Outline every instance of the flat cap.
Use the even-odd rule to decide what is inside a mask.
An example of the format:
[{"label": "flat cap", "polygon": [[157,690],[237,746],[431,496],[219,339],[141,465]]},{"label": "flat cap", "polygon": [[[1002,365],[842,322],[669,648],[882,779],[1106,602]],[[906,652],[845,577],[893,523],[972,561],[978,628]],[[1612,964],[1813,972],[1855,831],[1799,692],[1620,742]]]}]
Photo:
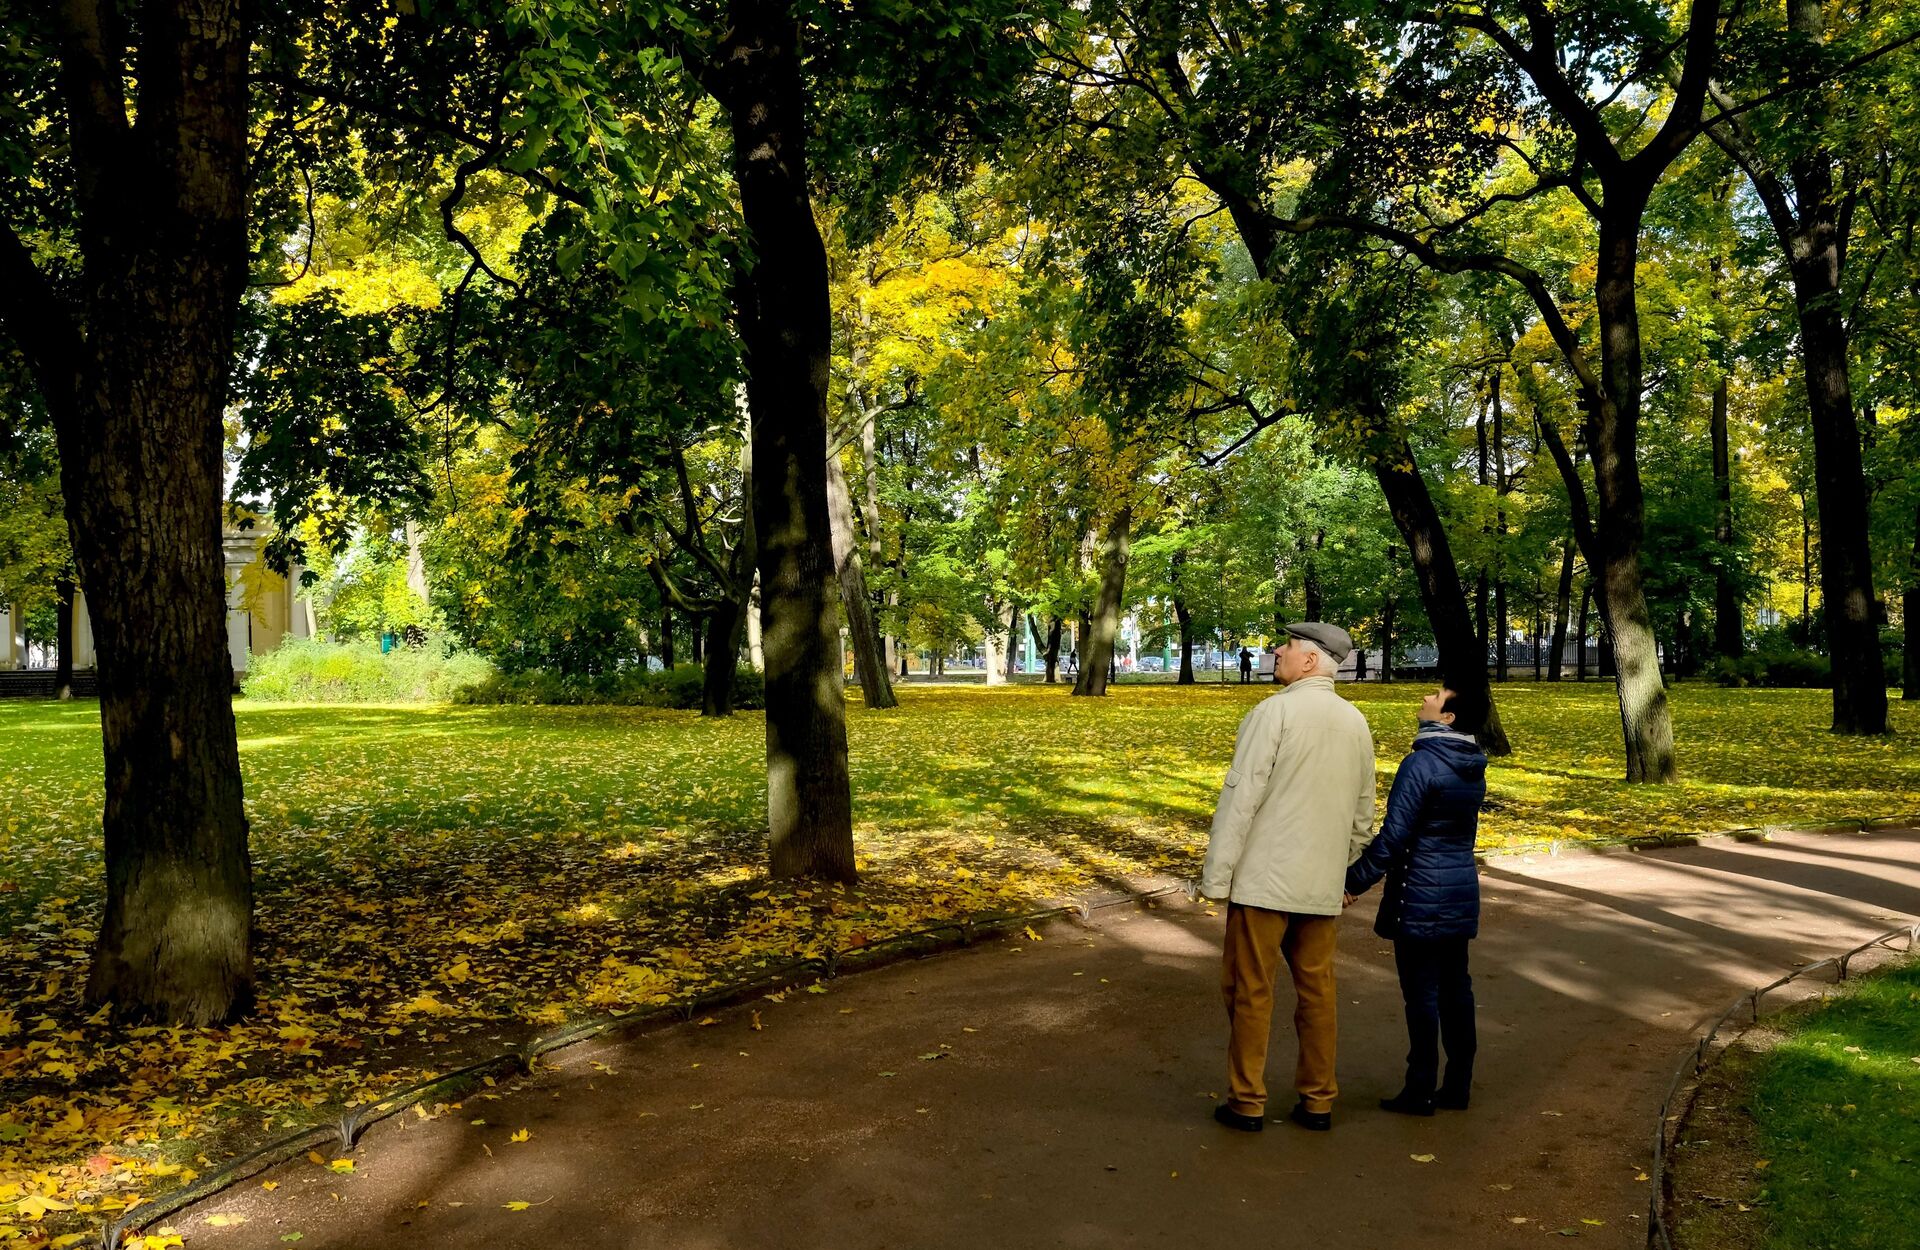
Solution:
[{"label": "flat cap", "polygon": [[1313,642],[1328,652],[1336,662],[1344,662],[1354,649],[1352,638],[1346,630],[1331,624],[1320,622],[1302,622],[1286,625],[1286,632],[1290,635]]}]

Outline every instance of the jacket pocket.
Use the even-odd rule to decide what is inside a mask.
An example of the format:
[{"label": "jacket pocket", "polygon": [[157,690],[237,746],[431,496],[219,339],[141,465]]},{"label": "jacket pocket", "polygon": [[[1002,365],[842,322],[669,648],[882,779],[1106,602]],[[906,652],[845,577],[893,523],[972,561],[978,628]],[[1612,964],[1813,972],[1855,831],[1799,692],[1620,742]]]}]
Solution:
[{"label": "jacket pocket", "polygon": [[1236,787],[1242,779],[1242,774],[1236,769],[1230,768],[1227,773],[1224,783],[1226,787]]}]

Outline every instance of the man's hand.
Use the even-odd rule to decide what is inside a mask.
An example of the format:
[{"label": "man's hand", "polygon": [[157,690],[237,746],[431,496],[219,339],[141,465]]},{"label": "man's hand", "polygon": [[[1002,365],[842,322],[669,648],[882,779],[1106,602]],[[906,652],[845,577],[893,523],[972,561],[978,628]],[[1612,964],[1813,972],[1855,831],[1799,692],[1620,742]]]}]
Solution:
[{"label": "man's hand", "polygon": [[1350,892],[1343,893],[1343,910],[1352,906],[1357,900],[1357,896]]}]

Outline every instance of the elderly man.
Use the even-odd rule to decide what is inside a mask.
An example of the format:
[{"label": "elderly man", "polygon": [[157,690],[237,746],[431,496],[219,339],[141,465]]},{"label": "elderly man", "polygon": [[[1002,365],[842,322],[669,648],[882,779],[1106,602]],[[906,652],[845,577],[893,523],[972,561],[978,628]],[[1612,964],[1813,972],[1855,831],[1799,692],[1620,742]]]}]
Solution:
[{"label": "elderly man", "polygon": [[1243,721],[1214,819],[1199,891],[1210,899],[1229,899],[1222,984],[1230,1023],[1228,1100],[1214,1109],[1216,1120],[1231,1128],[1256,1132],[1264,1126],[1266,1064],[1277,973],[1284,958],[1296,991],[1295,1023],[1299,1048],[1295,1082],[1299,1100],[1288,1118],[1318,1132],[1330,1129],[1335,1077],[1337,1011],[1333,963],[1347,869],[1370,841],[1375,805],[1374,747],[1366,719],[1334,690],[1334,673],[1353,648],[1347,631],[1321,622],[1288,625],[1289,641],[1276,652],[1276,676],[1286,689],[1258,704]]}]

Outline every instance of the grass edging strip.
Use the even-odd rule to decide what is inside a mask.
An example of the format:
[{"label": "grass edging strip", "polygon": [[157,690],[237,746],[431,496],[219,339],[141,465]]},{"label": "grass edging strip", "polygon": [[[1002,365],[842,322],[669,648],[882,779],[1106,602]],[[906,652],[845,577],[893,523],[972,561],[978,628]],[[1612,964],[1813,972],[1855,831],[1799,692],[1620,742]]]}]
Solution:
[{"label": "grass edging strip", "polygon": [[426,1100],[432,1094],[474,1084],[498,1071],[532,1075],[534,1060],[564,1048],[618,1031],[664,1021],[677,1015],[686,1022],[702,1009],[733,1003],[778,986],[793,987],[811,973],[833,980],[851,957],[860,964],[855,970],[870,970],[892,961],[881,957],[914,941],[931,943],[922,956],[968,946],[980,935],[1039,921],[1069,917],[1085,920],[1095,911],[1183,892],[1192,895],[1193,882],[1185,881],[1140,891],[1130,891],[1022,912],[970,916],[780,965],[676,1002],[574,1022],[554,1032],[402,1088],[348,1110],[335,1122],[302,1127],[226,1162],[210,1174],[151,1201],[132,1206],[102,1228],[101,1250],[118,1250],[126,1237],[250,1178],[330,1141],[351,1152],[367,1128]]},{"label": "grass edging strip", "polygon": [[1808,964],[1784,976],[1736,996],[1714,1024],[1703,1033],[1683,1057],[1659,1109],[1653,1137],[1647,1241],[1650,1250],[1674,1250],[1666,1218],[1668,1129],[1675,1116],[1674,1103],[1684,1089],[1697,1080],[1727,1048],[1711,1049],[1720,1032],[1744,1009],[1750,1016],[1740,1033],[1760,1022],[1765,995],[1819,970],[1832,968],[1836,985],[1848,979],[1850,963],[1855,957],[1878,946],[1893,951],[1892,942],[1905,938],[1904,952],[1911,954],[1920,946],[1920,920],[1884,931],[1842,952]]},{"label": "grass edging strip", "polygon": [[1783,823],[1778,822],[1716,831],[1644,835],[1603,842],[1571,842],[1558,839],[1515,844],[1475,853],[1476,863],[1484,866],[1504,860],[1523,859],[1537,856],[1596,855],[1619,854],[1723,842],[1763,842],[1780,833],[1865,834],[1920,830],[1920,812],[1894,815]]}]

